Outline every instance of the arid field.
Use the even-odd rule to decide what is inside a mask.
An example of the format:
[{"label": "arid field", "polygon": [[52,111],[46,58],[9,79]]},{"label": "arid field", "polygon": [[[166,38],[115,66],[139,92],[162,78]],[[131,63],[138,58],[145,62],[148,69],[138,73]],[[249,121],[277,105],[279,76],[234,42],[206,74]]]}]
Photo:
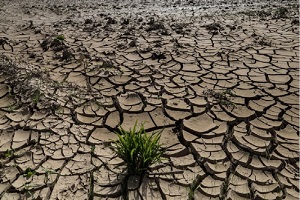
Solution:
[{"label": "arid field", "polygon": [[[122,1],[70,0],[0,0],[0,200],[32,199],[37,200],[76,200],[122,199],[139,200],[242,200],[246,199],[269,200],[298,200],[299,194],[299,1],[248,1],[244,0],[220,1],[197,0],[184,1],[126,0]],[[113,141],[117,140],[120,126],[125,130],[132,129],[135,123],[142,125],[148,133],[161,131],[160,143],[165,150],[161,161],[152,165],[144,175],[127,176],[126,164],[113,150]]]}]

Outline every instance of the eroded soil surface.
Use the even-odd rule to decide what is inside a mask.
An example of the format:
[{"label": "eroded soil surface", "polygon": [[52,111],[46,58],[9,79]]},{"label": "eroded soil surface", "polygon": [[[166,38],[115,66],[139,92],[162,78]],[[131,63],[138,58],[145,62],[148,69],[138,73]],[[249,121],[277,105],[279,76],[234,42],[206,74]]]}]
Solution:
[{"label": "eroded soil surface", "polygon": [[[129,184],[129,199],[188,199],[189,194],[196,199],[299,199],[299,27],[298,4],[277,3],[269,4],[265,3],[251,5],[239,4],[211,6],[202,2],[152,3],[95,1],[20,1],[6,1],[0,1],[0,199],[122,199],[123,192],[121,184],[124,177],[124,164],[110,149],[111,140],[117,139],[115,132],[120,124],[125,129],[132,127],[136,121],[145,123],[147,131],[159,131],[163,129],[161,143],[168,148],[163,163],[152,166],[138,188],[134,176]],[[191,185],[196,186],[193,194],[190,189]]]}]

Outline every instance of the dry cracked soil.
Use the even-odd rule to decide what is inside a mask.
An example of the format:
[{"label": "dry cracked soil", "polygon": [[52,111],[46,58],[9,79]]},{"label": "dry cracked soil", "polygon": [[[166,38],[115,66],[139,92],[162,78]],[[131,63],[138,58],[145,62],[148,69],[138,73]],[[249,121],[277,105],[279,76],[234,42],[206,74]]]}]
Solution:
[{"label": "dry cracked soil", "polygon": [[183,199],[226,199],[231,200],[256,199],[297,200],[299,195],[299,2],[295,1],[205,1],[94,1],[90,0],[38,1],[1,0],[0,5],[0,196],[1,200],[24,199],[123,199],[125,191],[123,185],[125,169],[123,161],[114,154],[110,147],[113,140],[117,139],[115,132],[120,124],[125,129],[132,127],[136,121],[143,123],[147,131],[162,131],[161,143],[167,150],[161,163],[153,164],[140,182],[134,176],[128,184],[128,199]]}]

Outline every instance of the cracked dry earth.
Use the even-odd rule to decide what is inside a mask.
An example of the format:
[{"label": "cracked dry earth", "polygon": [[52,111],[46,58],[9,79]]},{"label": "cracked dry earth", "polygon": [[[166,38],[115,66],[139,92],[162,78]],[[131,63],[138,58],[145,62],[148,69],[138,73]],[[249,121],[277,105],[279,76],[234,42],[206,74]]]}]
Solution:
[{"label": "cracked dry earth", "polygon": [[[115,132],[119,124],[125,129],[132,127],[136,121],[145,123],[146,131],[163,130],[161,142],[167,149],[163,162],[152,166],[138,188],[129,184],[129,199],[187,199],[191,184],[197,179],[198,186],[194,193],[194,199],[298,199],[299,191],[299,37],[298,7],[288,7],[287,16],[277,17],[270,15],[255,14],[252,7],[248,5],[249,12],[231,14],[222,8],[213,15],[206,14],[210,9],[159,5],[155,6],[134,4],[129,2],[117,3],[88,1],[81,4],[61,4],[2,1],[0,8],[0,54],[0,199],[122,199],[122,183],[125,169],[124,164],[109,148],[111,141],[117,138]],[[214,94],[221,93],[227,90],[235,95],[227,99],[229,105],[219,100],[216,95],[209,95],[209,91]],[[278,9],[277,4],[262,9]],[[64,40],[57,39],[57,35],[64,35]]]}]

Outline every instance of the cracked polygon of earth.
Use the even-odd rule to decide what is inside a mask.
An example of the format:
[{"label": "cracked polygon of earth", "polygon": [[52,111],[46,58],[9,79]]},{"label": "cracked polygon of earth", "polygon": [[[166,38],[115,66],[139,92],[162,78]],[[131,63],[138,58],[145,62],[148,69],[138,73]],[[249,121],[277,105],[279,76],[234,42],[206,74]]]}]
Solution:
[{"label": "cracked polygon of earth", "polygon": [[96,128],[91,134],[88,140],[90,142],[94,144],[108,143],[112,141],[118,139],[117,134],[111,132],[105,128]]},{"label": "cracked polygon of earth", "polygon": [[222,181],[218,180],[216,180],[209,175],[208,176],[204,178],[200,184],[199,189],[201,192],[203,194],[209,197],[218,197],[221,192],[222,183],[223,183]]},{"label": "cracked polygon of earth", "polygon": [[61,199],[66,196],[68,196],[75,199],[81,199],[86,197],[88,192],[87,190],[88,186],[88,179],[87,175],[74,175],[72,176],[60,176],[57,182],[54,187],[50,198],[54,198]]},{"label": "cracked polygon of earth", "polygon": [[117,111],[113,111],[115,112],[111,112],[108,116],[105,122],[105,126],[106,125],[113,128],[120,124],[121,120],[120,117],[120,113]]},{"label": "cracked polygon of earth", "polygon": [[[169,157],[177,157],[184,156],[188,154],[189,154],[189,150],[187,149],[188,148],[179,143],[176,144],[172,146],[169,146],[165,153],[164,152],[164,156]],[[164,145],[163,143],[162,145]]]},{"label": "cracked polygon of earth", "polygon": [[94,191],[96,196],[105,197],[117,197],[121,196],[122,193],[121,188],[121,182],[123,181],[122,177],[118,178],[117,174],[111,173],[113,172],[108,172],[107,170],[102,167],[100,170],[101,170],[101,173],[97,172],[94,173],[95,182],[94,183]]},{"label": "cracked polygon of earth", "polygon": [[241,198],[245,198],[249,199],[251,194],[250,188],[249,188],[248,184],[247,179],[242,178],[232,173],[232,174],[229,175],[228,182],[228,187],[229,191],[227,192],[234,191],[235,195]]},{"label": "cracked polygon of earth", "polygon": [[252,169],[246,168],[239,165],[236,169],[235,174],[251,181],[252,182],[262,185],[278,184],[275,178],[273,176],[271,172],[267,171],[263,171]]},{"label": "cracked polygon of earth", "polygon": [[161,126],[159,127],[170,125],[174,123],[170,118],[166,117],[164,113],[162,108],[159,107],[154,110],[150,112],[149,113],[149,114],[153,120],[153,122],[154,122],[156,126]]},{"label": "cracked polygon of earth", "polygon": [[15,149],[22,146],[28,142],[30,138],[31,132],[29,131],[18,130],[14,132],[13,142],[12,144],[12,148]]},{"label": "cracked polygon of earth", "polygon": [[[236,107],[230,112],[230,116],[231,115],[238,119],[248,119],[256,115],[255,111],[251,110],[245,106],[243,105],[236,105]],[[223,107],[223,109],[224,109],[228,112],[229,112],[231,108]]]},{"label": "cracked polygon of earth", "polygon": [[[178,145],[182,145],[181,144],[178,140],[177,135],[173,132],[172,128],[162,128],[164,129],[159,129],[154,132],[161,132],[160,143],[163,147],[167,148],[167,152],[169,149],[169,148],[174,146],[178,144]],[[185,147],[183,146],[182,146],[183,148]]]},{"label": "cracked polygon of earth", "polygon": [[175,99],[171,99],[167,100],[166,108],[173,110],[184,111],[190,111],[191,108],[190,107],[185,101],[186,100],[182,99],[174,98]]},{"label": "cracked polygon of earth", "polygon": [[233,136],[233,141],[235,141],[238,145],[251,151],[255,152],[259,154],[263,154],[265,152],[265,148],[269,147],[270,143],[270,141],[266,141],[262,139],[252,135],[248,135],[244,133],[236,131],[234,131]]},{"label": "cracked polygon of earth", "polygon": [[161,180],[159,183],[159,185],[162,191],[166,196],[169,199],[174,198],[178,198],[187,199],[187,192],[188,192],[186,188],[182,186],[175,183],[165,182],[167,181]]},{"label": "cracked polygon of earth", "polygon": [[[158,188],[157,184],[156,184],[154,179],[150,179],[146,177],[144,177],[144,178],[141,185],[139,189],[140,194],[147,199],[152,199],[150,198],[157,199],[161,199],[162,197],[158,189]],[[137,199],[139,198],[135,198],[133,199]]]},{"label": "cracked polygon of earth", "polygon": [[299,137],[296,130],[290,125],[288,124],[285,128],[280,130],[276,130],[277,136],[278,137],[279,137],[286,141],[293,142],[291,143],[295,143],[297,142],[299,138],[297,137]]},{"label": "cracked polygon of earth", "polygon": [[278,154],[278,155],[283,157],[287,159],[291,159],[293,160],[297,159],[298,156],[299,158],[299,147],[295,144],[279,144],[274,151],[274,153]]},{"label": "cracked polygon of earth", "polygon": [[220,180],[225,180],[225,179],[227,176],[227,171],[229,170],[230,166],[230,162],[228,161],[225,162],[221,161],[223,162],[218,162],[214,164],[209,162],[205,162],[204,165],[206,171],[214,175],[213,176],[213,177],[217,177],[219,181]]},{"label": "cracked polygon of earth", "polygon": [[1,139],[0,142],[0,151],[4,152],[5,151],[8,149],[10,149],[11,144],[13,140],[13,132],[9,131],[6,130],[5,132],[4,130],[0,132]]},{"label": "cracked polygon of earth", "polygon": [[91,154],[78,154],[70,160],[68,162],[64,167],[60,174],[64,176],[68,175],[83,174],[88,172],[92,170],[94,167],[90,162],[91,158]]},{"label": "cracked polygon of earth", "polygon": [[[259,199],[272,199],[283,198],[283,193],[280,189],[279,191],[279,186],[280,185],[276,184],[265,186],[260,186],[256,184],[252,184],[252,190],[254,190],[254,198]],[[272,190],[273,188],[273,192]]]},{"label": "cracked polygon of earth", "polygon": [[[248,167],[252,169],[263,170],[271,170],[269,169],[265,166],[265,164],[257,157],[259,156],[253,155],[251,159],[251,161],[248,166]],[[278,168],[280,166],[279,164]]]},{"label": "cracked polygon of earth", "polygon": [[193,152],[199,157],[204,160],[212,163],[222,162],[220,161],[224,162],[228,159],[225,153],[220,145],[209,144],[207,145],[203,143],[193,142],[190,146]]},{"label": "cracked polygon of earth", "polygon": [[293,200],[297,200],[298,199],[300,194],[298,194],[300,193],[292,189],[288,188],[286,189],[287,193],[286,198],[289,199]]},{"label": "cracked polygon of earth", "polygon": [[216,105],[212,107],[211,110],[213,112],[216,117],[216,119],[220,120],[221,121],[232,122],[236,120],[237,119],[227,114],[219,105]]},{"label": "cracked polygon of earth", "polygon": [[196,164],[193,166],[188,167],[182,171],[184,172],[182,173],[174,174],[175,178],[179,181],[177,182],[183,185],[188,186],[193,183],[193,182],[198,174],[199,177],[200,175],[200,179],[204,179],[206,175],[203,169],[197,164]]},{"label": "cracked polygon of earth", "polygon": [[193,155],[191,154],[187,154],[189,155],[178,157],[170,157],[170,159],[172,163],[175,166],[173,167],[178,167],[182,168],[183,167],[192,166],[194,165],[196,161],[195,162]]},{"label": "cracked polygon of earth", "polygon": [[234,143],[230,142],[228,142],[226,146],[226,150],[230,153],[231,159],[234,163],[238,163],[242,165],[244,165],[248,164],[250,157],[250,153],[248,152],[246,152],[237,147]]},{"label": "cracked polygon of earth", "polygon": [[[195,134],[204,134],[217,128],[221,123],[217,121],[214,121],[210,116],[206,114],[202,114],[202,115],[188,119],[183,121],[183,129]],[[205,124],[205,126],[200,126],[200,124]]]},{"label": "cracked polygon of earth", "polygon": [[155,125],[152,120],[149,114],[147,113],[140,113],[136,114],[124,113],[123,115],[124,119],[121,125],[121,127],[125,130],[129,130],[135,122],[138,122],[140,124],[144,122],[144,128],[146,129],[150,128],[154,128],[155,126]]},{"label": "cracked polygon of earth", "polygon": [[118,99],[120,103],[121,108],[126,111],[133,112],[141,112],[143,108],[144,104],[144,103],[140,97],[137,93],[126,93],[123,95],[121,94],[118,98]]},{"label": "cracked polygon of earth", "polygon": [[[250,124],[260,129],[267,130],[271,129],[273,126],[267,123],[260,118],[256,118],[256,119],[250,121]],[[279,123],[281,123],[280,121]],[[280,124],[279,125],[280,127]]]},{"label": "cracked polygon of earth", "polygon": [[269,141],[271,141],[273,138],[272,133],[271,135],[270,131],[265,131],[267,130],[260,129],[254,126],[250,126],[250,128],[251,134],[255,136],[256,137]]}]

